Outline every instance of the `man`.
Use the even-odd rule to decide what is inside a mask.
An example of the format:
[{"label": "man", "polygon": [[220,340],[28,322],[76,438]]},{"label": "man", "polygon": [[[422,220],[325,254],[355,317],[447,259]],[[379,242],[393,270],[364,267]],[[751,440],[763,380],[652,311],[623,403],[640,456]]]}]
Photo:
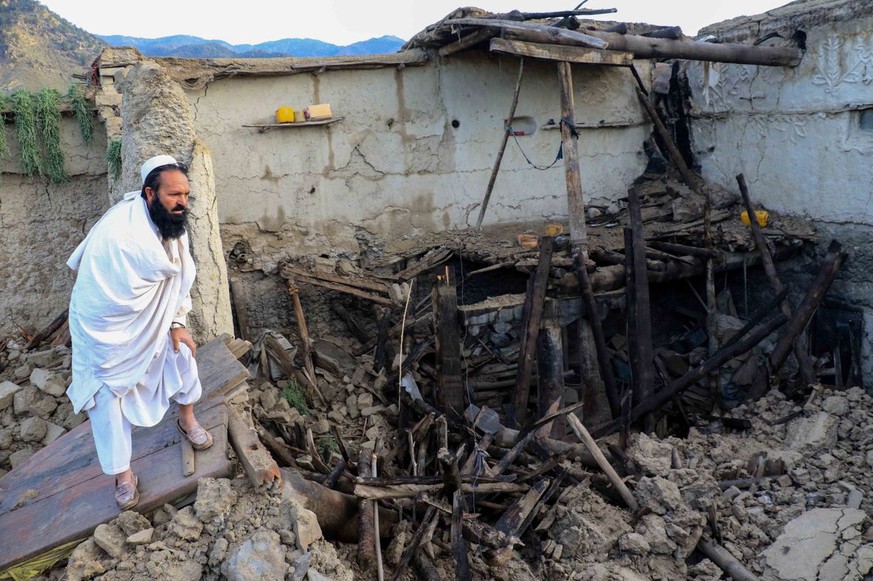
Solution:
[{"label": "man", "polygon": [[73,380],[67,392],[76,412],[87,410],[102,472],[116,477],[115,497],[120,510],[130,509],[139,501],[138,478],[131,470],[131,427],[136,426],[151,427],[160,422],[173,399],[179,404],[178,430],[200,451],[212,445],[212,436],[197,423],[192,406],[200,398],[201,388],[194,356],[197,349],[185,325],[191,307],[190,290],[196,275],[185,227],[190,190],[186,167],[167,154],[148,159],[141,167],[142,190],[129,192],[97,222],[66,263],[78,273],[70,301],[69,322],[73,348],[72,370]]}]

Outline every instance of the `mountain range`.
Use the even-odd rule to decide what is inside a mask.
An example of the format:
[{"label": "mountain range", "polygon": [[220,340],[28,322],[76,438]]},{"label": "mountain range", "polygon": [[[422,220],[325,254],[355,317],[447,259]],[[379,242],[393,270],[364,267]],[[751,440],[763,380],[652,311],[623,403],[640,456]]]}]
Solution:
[{"label": "mountain range", "polygon": [[193,58],[259,58],[289,56],[314,57],[384,53],[397,52],[403,43],[402,39],[392,36],[385,36],[345,46],[340,46],[312,39],[284,39],[252,45],[235,45],[219,40],[206,40],[198,37],[182,35],[151,39],[115,35],[96,36],[74,25],[51,11],[36,0],[0,0],[0,93],[24,89],[34,91],[45,88],[55,88],[64,93],[73,80],[73,75],[84,75],[106,46],[133,46],[147,56],[173,56]]},{"label": "mountain range", "polygon": [[291,38],[254,44],[233,45],[221,40],[208,40],[194,36],[180,35],[152,39],[115,35],[96,36],[111,46],[131,46],[136,48],[146,56],[171,56],[193,58],[263,58],[288,56],[305,57],[320,57],[346,55],[358,55],[397,52],[404,43],[403,39],[393,36],[384,36],[344,46],[337,45],[313,39],[295,39]]}]

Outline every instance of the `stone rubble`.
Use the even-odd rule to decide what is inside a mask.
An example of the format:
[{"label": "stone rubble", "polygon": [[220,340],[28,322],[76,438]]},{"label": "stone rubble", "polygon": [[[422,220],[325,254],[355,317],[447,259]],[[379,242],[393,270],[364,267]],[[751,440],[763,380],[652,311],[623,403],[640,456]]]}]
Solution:
[{"label": "stone rubble", "polygon": [[[719,579],[723,571],[694,549],[703,535],[713,539],[762,579],[865,579],[873,568],[873,495],[869,476],[873,467],[873,399],[860,388],[823,390],[803,408],[775,390],[756,403],[739,405],[728,412],[731,417],[751,421],[750,430],[728,431],[719,420],[692,428],[687,438],[632,435],[626,464],[634,469],[626,480],[642,509],[636,516],[603,495],[603,476],[566,460],[564,464],[580,482],[567,485],[552,504],[541,508],[510,562],[497,569],[486,563],[483,547],[470,546],[470,565],[476,579],[534,580],[539,579],[609,580],[664,579]],[[100,527],[66,561],[39,579],[101,579],[109,581],[144,579],[290,579],[296,569],[307,569],[308,579],[375,579],[375,572],[359,570],[356,545],[326,541],[313,513],[278,496],[254,490],[241,470],[233,479],[201,479],[194,504],[177,507],[166,505],[144,516],[131,511]],[[0,357],[0,475],[84,420],[52,385],[69,383],[69,349],[57,346],[26,354],[11,341]],[[342,369],[320,384],[329,405],[318,409],[296,409],[283,393],[288,383],[256,378],[244,399],[258,421],[312,429],[318,442],[329,439],[333,428],[338,426],[352,453],[396,438],[396,405],[386,405],[372,396],[385,379],[359,362],[354,369]],[[447,532],[438,530],[426,550],[442,578],[454,577],[453,561],[446,548]],[[415,527],[404,518],[383,550],[388,574],[395,567]],[[312,470],[313,457],[297,456],[300,467]],[[412,567],[404,579],[417,578]],[[797,413],[789,422],[777,421]]]}]

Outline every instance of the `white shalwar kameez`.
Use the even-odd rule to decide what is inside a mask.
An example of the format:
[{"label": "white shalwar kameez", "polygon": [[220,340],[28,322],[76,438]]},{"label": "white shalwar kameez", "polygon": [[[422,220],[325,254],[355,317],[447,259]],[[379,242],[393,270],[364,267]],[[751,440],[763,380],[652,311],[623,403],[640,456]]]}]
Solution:
[{"label": "white shalwar kameez", "polygon": [[189,348],[183,344],[174,352],[169,332],[171,322],[184,323],[191,306],[190,291],[195,275],[195,267],[190,254],[187,232],[177,239],[163,240],[148,213],[146,202],[137,190],[127,194],[98,221],[68,260],[68,266],[78,272],[70,303],[69,318],[73,349],[73,380],[67,392],[76,412],[88,410],[101,469],[107,474],[119,474],[129,469],[132,453],[131,426],[151,427],[160,422],[173,399],[180,404],[192,404],[200,398],[201,388],[196,363]]}]

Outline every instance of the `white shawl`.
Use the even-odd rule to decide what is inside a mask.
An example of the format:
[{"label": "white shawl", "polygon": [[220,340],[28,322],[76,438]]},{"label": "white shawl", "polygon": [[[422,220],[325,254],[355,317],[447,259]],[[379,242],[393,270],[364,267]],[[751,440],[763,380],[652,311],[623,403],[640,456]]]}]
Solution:
[{"label": "white shawl", "polygon": [[128,193],[96,223],[68,260],[67,265],[78,273],[69,308],[69,324],[73,345],[72,371],[73,379],[67,393],[77,414],[105,383],[120,397],[133,388],[143,377],[152,359],[166,348],[169,327],[174,318],[184,317],[191,308],[190,291],[195,275],[195,266],[190,254],[187,232],[175,240],[163,241],[148,214],[146,203],[138,191]]}]

